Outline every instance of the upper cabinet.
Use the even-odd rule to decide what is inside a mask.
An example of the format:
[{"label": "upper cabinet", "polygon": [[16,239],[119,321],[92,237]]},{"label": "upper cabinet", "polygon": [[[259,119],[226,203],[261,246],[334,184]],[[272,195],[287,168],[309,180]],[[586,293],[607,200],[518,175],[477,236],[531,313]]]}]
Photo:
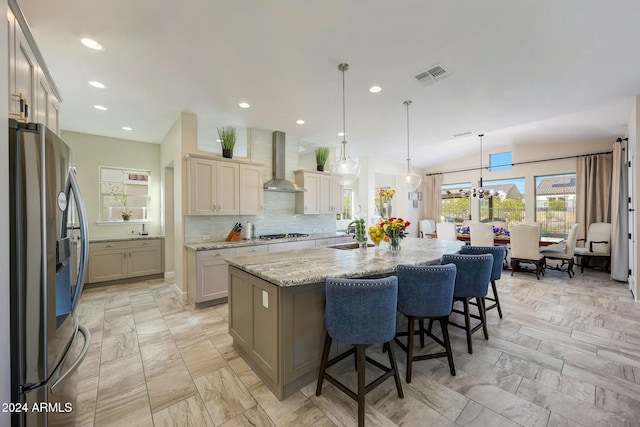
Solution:
[{"label": "upper cabinet", "polygon": [[22,15],[15,1],[9,1],[9,8],[7,9],[8,33],[9,69],[8,75],[9,81],[9,117],[24,122],[35,122],[44,124],[55,133],[59,133],[60,98],[54,83],[51,79],[37,47]]},{"label": "upper cabinet", "polygon": [[296,184],[300,185],[307,189],[307,192],[296,193],[296,214],[334,214],[342,212],[342,187],[337,179],[330,174],[303,170],[294,171]]},{"label": "upper cabinet", "polygon": [[189,215],[253,215],[260,214],[263,208],[262,187],[262,165],[257,164],[243,163],[233,161],[190,155],[188,160],[189,174]]}]

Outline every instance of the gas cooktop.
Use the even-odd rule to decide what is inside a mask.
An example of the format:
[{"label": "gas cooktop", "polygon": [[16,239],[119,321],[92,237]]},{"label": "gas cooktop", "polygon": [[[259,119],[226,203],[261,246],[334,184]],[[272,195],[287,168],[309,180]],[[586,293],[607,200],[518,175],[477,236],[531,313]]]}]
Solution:
[{"label": "gas cooktop", "polygon": [[278,233],[280,234],[260,235],[259,238],[261,239],[268,240],[281,239],[288,238],[292,238],[307,237],[308,235],[309,234],[301,233]]}]

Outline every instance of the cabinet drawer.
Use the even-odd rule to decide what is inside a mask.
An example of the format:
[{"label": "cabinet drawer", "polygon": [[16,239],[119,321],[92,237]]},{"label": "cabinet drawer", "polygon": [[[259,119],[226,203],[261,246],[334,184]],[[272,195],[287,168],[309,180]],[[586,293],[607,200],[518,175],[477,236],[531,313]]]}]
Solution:
[{"label": "cabinet drawer", "polygon": [[120,249],[128,249],[128,241],[114,241],[112,242],[98,242],[90,243],[89,247],[89,251],[113,250]]},{"label": "cabinet drawer", "polygon": [[264,254],[268,254],[268,245],[259,245],[255,246],[240,247],[236,248],[236,256],[246,256]]},{"label": "cabinet drawer", "polygon": [[151,239],[149,240],[137,240],[129,241],[128,244],[128,248],[131,249],[138,248],[159,249],[161,246],[161,241],[158,239]]},{"label": "cabinet drawer", "polygon": [[227,258],[235,256],[236,252],[235,247],[230,249],[224,249],[212,250],[198,251],[196,256],[197,262],[202,262],[220,260],[221,264]]}]

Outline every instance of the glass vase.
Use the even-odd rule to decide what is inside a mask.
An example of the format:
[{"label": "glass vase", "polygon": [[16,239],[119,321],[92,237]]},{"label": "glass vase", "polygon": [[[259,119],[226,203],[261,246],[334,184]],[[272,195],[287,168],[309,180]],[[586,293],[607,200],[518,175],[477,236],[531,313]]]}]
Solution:
[{"label": "glass vase", "polygon": [[390,253],[394,256],[398,256],[400,255],[401,247],[401,238],[399,237],[395,237],[389,236],[389,249]]}]

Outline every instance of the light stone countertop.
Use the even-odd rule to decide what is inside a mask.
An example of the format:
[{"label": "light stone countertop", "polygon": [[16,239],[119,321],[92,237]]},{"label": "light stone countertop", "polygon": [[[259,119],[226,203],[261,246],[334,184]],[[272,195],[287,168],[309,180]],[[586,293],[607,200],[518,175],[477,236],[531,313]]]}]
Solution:
[{"label": "light stone countertop", "polygon": [[336,232],[334,233],[317,233],[304,237],[267,240],[256,238],[251,240],[229,241],[211,241],[195,243],[186,243],[184,246],[189,249],[197,251],[231,248],[248,246],[252,246],[272,244],[297,241],[312,240],[317,240],[327,238],[338,238],[347,236],[347,234],[342,232]]},{"label": "light stone countertop", "polygon": [[242,257],[234,257],[226,260],[229,264],[278,286],[284,287],[323,282],[327,277],[348,278],[368,277],[383,274],[389,274],[394,273],[398,264],[439,264],[442,254],[457,252],[464,243],[460,241],[450,241],[434,239],[423,239],[412,237],[408,237],[402,240],[400,257],[395,257],[389,252],[386,245],[382,246],[377,256],[373,247],[369,247],[363,254],[359,249],[351,250],[345,250],[329,248],[316,248]]},{"label": "light stone countertop", "polygon": [[163,239],[166,237],[162,235],[141,235],[135,234],[135,235],[120,237],[114,237],[92,238],[89,239],[89,243],[108,242],[125,241],[140,240]]}]

